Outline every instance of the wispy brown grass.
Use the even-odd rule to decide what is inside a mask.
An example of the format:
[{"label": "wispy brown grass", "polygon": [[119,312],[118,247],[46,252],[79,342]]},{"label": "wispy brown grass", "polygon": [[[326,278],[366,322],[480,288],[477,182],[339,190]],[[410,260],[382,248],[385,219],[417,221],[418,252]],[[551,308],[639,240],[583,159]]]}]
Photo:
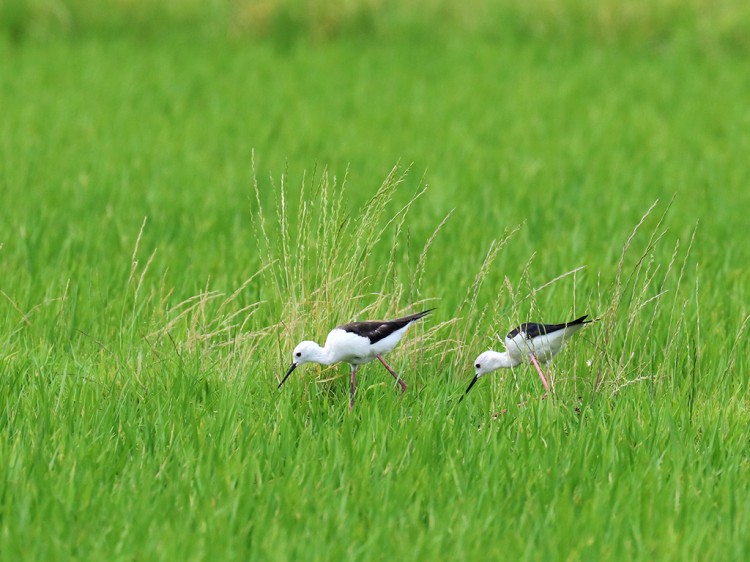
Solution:
[{"label": "wispy brown grass", "polygon": [[612,0],[472,0],[461,2],[446,0],[415,0],[411,3],[388,0],[220,0],[206,3],[195,0],[119,0],[111,3],[92,0],[5,0],[0,6],[0,25],[14,38],[55,32],[106,31],[121,30],[155,34],[174,28],[220,36],[248,39],[272,38],[287,46],[298,40],[328,41],[344,35],[357,37],[407,35],[442,35],[460,32],[477,33],[496,38],[538,38],[560,42],[589,41],[638,45],[680,41],[690,41],[708,49],[720,46],[743,49],[750,48],[750,37],[746,31],[750,22],[750,4],[739,0],[638,0],[631,2]]}]

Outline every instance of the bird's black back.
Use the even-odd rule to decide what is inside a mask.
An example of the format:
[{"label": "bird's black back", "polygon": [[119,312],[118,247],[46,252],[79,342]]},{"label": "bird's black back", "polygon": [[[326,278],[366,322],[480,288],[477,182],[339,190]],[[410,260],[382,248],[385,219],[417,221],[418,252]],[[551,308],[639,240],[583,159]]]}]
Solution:
[{"label": "bird's black back", "polygon": [[407,316],[391,320],[381,321],[368,321],[348,323],[337,327],[337,328],[369,339],[370,343],[373,344],[387,337],[396,331],[425,316],[435,309],[430,309]]},{"label": "bird's black back", "polygon": [[571,326],[584,324],[592,322],[585,320],[589,315],[585,315],[581,317],[569,322],[557,324],[545,324],[530,322],[521,324],[509,332],[506,337],[508,339],[512,339],[522,331],[526,334],[526,339],[530,340],[541,335],[555,332]]}]

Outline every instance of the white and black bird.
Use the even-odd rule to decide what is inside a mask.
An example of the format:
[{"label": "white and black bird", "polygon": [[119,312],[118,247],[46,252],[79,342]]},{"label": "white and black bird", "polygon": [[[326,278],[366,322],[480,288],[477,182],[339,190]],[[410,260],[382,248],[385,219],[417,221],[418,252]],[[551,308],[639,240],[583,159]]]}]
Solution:
[{"label": "white and black bird", "polygon": [[351,368],[350,399],[350,409],[353,408],[356,389],[356,373],[358,366],[378,359],[399,384],[403,393],[407,390],[407,385],[399,376],[384,360],[382,356],[393,350],[411,325],[435,309],[431,309],[393,320],[354,322],[339,326],[330,331],[323,347],[312,341],[303,341],[296,346],[293,352],[293,362],[278,386],[280,388],[291,374],[299,365],[309,362],[330,365],[340,362],[347,362]]},{"label": "white and black bird", "polygon": [[483,376],[501,368],[511,368],[528,361],[534,365],[545,388],[545,396],[549,389],[549,385],[540,365],[547,362],[560,352],[563,346],[571,336],[592,321],[586,319],[589,315],[585,315],[572,321],[558,324],[545,324],[530,322],[524,323],[511,330],[505,337],[505,352],[486,351],[479,355],[475,361],[475,375],[464,394],[459,401],[465,397],[477,381]]}]

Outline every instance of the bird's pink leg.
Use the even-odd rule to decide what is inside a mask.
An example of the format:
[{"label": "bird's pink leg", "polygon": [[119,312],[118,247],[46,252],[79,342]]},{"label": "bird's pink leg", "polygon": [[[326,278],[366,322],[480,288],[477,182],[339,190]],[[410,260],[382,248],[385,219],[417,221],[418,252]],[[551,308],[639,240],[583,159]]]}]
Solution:
[{"label": "bird's pink leg", "polygon": [[352,411],[354,406],[355,399],[356,383],[356,375],[357,365],[351,365],[351,372],[350,395],[350,399],[349,410]]},{"label": "bird's pink leg", "polygon": [[549,391],[549,387],[548,383],[538,362],[534,354],[530,353],[530,358],[535,367],[544,386],[546,391],[544,396],[545,398]]},{"label": "bird's pink leg", "polygon": [[394,378],[395,378],[401,388],[402,393],[406,392],[407,388],[406,384],[397,374],[384,360],[381,355],[376,355],[377,358]]}]

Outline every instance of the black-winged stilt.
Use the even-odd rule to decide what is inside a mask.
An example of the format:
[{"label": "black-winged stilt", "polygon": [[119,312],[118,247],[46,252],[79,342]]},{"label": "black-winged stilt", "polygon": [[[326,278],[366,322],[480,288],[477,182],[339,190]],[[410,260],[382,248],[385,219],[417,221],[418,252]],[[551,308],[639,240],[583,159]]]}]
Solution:
[{"label": "black-winged stilt", "polygon": [[278,386],[279,389],[295,369],[303,363],[312,362],[328,365],[340,362],[347,362],[351,366],[350,409],[353,409],[356,386],[356,372],[358,366],[378,359],[399,384],[403,393],[407,390],[407,385],[385,361],[382,356],[393,350],[411,325],[435,309],[430,309],[404,317],[385,321],[376,321],[354,322],[339,326],[330,331],[323,347],[312,341],[304,341],[297,345],[293,352],[293,362]]},{"label": "black-winged stilt", "polygon": [[591,321],[585,315],[572,321],[558,324],[523,323],[512,330],[505,337],[505,352],[486,351],[479,355],[475,362],[475,374],[460,402],[482,376],[501,368],[512,368],[527,360],[533,363],[545,388],[545,397],[550,388],[539,363],[545,363],[557,355],[568,339]]}]

